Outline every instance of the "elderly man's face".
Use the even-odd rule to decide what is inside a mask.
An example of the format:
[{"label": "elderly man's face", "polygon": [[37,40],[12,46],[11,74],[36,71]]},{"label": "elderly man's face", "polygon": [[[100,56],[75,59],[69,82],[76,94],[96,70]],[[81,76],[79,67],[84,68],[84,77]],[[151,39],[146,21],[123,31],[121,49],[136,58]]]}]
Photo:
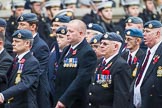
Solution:
[{"label": "elderly man's face", "polygon": [[115,49],[115,42],[114,41],[106,40],[101,40],[100,47],[101,47],[101,51],[103,56],[108,58],[109,57],[113,55],[114,54],[113,49]]},{"label": "elderly man's face", "polygon": [[0,27],[0,33],[6,34],[5,33],[5,28],[4,27]]},{"label": "elderly man's face", "polygon": [[127,48],[130,50],[131,50],[135,51],[140,44],[139,45],[136,37],[128,36],[126,35],[125,39],[126,47]]},{"label": "elderly man's face", "polygon": [[159,34],[160,36],[160,32],[159,29],[153,29],[145,28],[144,31],[143,35],[144,33],[144,41],[145,45],[146,45],[150,48],[152,48],[156,43],[156,39],[157,41]]}]

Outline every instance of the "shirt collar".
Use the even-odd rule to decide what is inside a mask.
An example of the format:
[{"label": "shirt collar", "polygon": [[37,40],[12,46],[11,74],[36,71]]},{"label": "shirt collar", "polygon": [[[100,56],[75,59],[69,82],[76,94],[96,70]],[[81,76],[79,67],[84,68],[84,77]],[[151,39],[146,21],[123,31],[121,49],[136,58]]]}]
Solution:
[{"label": "shirt collar", "polygon": [[36,32],[33,36],[33,38],[35,38],[37,34]]},{"label": "shirt collar", "polygon": [[0,54],[3,52],[4,48],[3,47],[0,51]]},{"label": "shirt collar", "polygon": [[155,52],[161,43],[162,41],[159,42],[150,49],[149,47],[147,50],[147,51],[150,50],[152,56],[153,54],[154,56]]},{"label": "shirt collar", "polygon": [[138,47],[138,49],[131,53],[129,50],[129,54],[131,54],[132,58],[134,58],[136,54],[139,49]]},{"label": "shirt collar", "polygon": [[73,46],[71,44],[71,48],[74,49],[79,45],[82,41]]},{"label": "shirt collar", "polygon": [[27,51],[19,55],[17,55],[18,59],[18,62],[22,61],[20,60],[30,51]]},{"label": "shirt collar", "polygon": [[106,62],[106,64],[118,54],[118,52],[108,58],[106,60],[104,57],[104,59]]}]

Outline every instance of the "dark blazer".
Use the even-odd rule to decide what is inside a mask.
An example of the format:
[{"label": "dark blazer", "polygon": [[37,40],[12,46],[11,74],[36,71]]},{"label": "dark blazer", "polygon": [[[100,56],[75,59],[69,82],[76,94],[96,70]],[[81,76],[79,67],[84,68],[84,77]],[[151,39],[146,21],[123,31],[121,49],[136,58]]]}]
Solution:
[{"label": "dark blazer", "polygon": [[12,64],[13,58],[7,53],[5,49],[1,52],[3,53],[0,53],[0,91],[4,90],[7,86],[8,79],[7,78],[7,73],[9,69]]},{"label": "dark blazer", "polygon": [[[156,51],[150,64],[147,70],[144,78],[140,89],[141,91],[142,100],[142,104],[141,108],[161,108],[162,104],[162,85],[161,87],[162,83],[162,55],[161,51],[162,47],[162,42]],[[131,96],[131,103],[130,108],[134,108],[133,101],[134,88],[135,80],[134,81],[131,86],[130,90]],[[155,61],[156,56],[159,56],[160,58],[156,60]],[[140,64],[138,71],[139,71],[141,66]]]},{"label": "dark blazer", "polygon": [[[136,77],[137,73],[134,75],[136,76],[132,75],[135,68],[136,68],[138,62],[140,64],[141,63],[143,58],[145,54],[145,52],[141,49],[139,49],[136,54],[133,61],[132,62],[131,67],[130,65],[131,69],[131,74],[133,78]],[[126,52],[122,54],[122,57],[127,61],[129,54],[129,52]],[[135,60],[136,57],[137,60]]]},{"label": "dark blazer", "polygon": [[[126,62],[120,55],[117,55],[109,61],[103,68],[100,67],[102,62],[97,66],[97,68],[96,72],[94,72],[92,83],[89,88],[89,108],[128,108],[129,104],[129,90],[131,83],[131,76],[130,72],[131,70],[129,66]],[[104,69],[108,66],[109,64],[109,67],[105,70],[109,70],[111,77],[111,84],[108,85],[108,87],[105,87],[100,84],[96,82],[96,75],[99,74],[101,75],[103,70]],[[103,106],[105,107],[100,107]]]},{"label": "dark blazer", "polygon": [[[7,87],[8,80],[7,77],[7,73],[12,64],[13,58],[5,51],[7,50],[3,50],[1,54],[0,52],[0,92],[6,89]],[[0,108],[4,108],[4,105],[3,107],[4,104],[0,104]]]},{"label": "dark blazer", "polygon": [[[56,74],[56,84],[55,99],[55,103],[56,105],[57,101],[61,101],[66,107],[67,108],[86,108],[87,94],[88,90],[88,86],[90,83],[92,73],[94,70],[96,66],[97,60],[96,54],[95,53],[85,39],[76,47],[76,48],[73,54],[67,55],[65,58],[65,56],[68,51],[70,47],[71,46],[66,47],[63,52],[59,62],[58,65],[59,65],[58,70]],[[77,58],[77,66],[75,67],[64,67],[64,59],[68,59],[66,58]]]},{"label": "dark blazer", "polygon": [[39,34],[37,34],[34,39],[33,46],[32,45],[31,51],[35,57],[36,57],[40,64],[40,70],[41,68],[40,75],[40,79],[38,89],[38,95],[37,93],[38,98],[37,99],[39,108],[48,108],[50,107],[49,96],[49,86],[47,74],[47,70],[49,55],[50,52],[48,46],[39,36]]},{"label": "dark blazer", "polygon": [[36,93],[38,85],[39,77],[39,73],[40,69],[39,67],[39,63],[35,57],[29,52],[22,58],[26,60],[25,61],[23,66],[22,73],[20,75],[21,80],[16,85],[15,83],[16,75],[17,77],[18,68],[14,69],[13,67],[13,70],[9,79],[9,88],[2,92],[2,93],[6,102],[6,104],[5,108],[38,108],[36,98]]}]

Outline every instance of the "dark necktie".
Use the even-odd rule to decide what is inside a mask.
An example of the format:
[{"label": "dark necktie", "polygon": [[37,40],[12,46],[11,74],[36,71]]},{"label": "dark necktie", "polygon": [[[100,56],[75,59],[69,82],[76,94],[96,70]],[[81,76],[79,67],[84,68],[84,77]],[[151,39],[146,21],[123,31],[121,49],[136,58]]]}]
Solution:
[{"label": "dark necktie", "polygon": [[142,77],[144,71],[148,62],[150,54],[151,54],[150,50],[149,50],[146,56],[145,61],[144,61],[139,73],[136,81],[136,87],[138,85]]},{"label": "dark necktie", "polygon": [[74,51],[73,48],[70,48],[67,55],[65,56],[68,56],[74,53],[72,52]]},{"label": "dark necktie", "polygon": [[18,57],[15,57],[13,61],[13,63],[9,70],[7,74],[8,79],[10,79],[11,75],[13,72],[13,71],[17,70],[18,64],[18,59],[19,61]]},{"label": "dark necktie", "polygon": [[130,66],[132,63],[132,56],[133,55],[129,54],[129,58],[128,63]]}]

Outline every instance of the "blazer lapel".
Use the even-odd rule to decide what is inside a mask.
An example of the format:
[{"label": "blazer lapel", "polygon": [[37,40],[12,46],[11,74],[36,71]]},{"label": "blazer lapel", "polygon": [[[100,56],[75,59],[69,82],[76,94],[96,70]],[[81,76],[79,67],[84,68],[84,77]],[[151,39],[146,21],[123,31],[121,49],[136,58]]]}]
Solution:
[{"label": "blazer lapel", "polygon": [[[152,58],[152,60],[148,68],[146,73],[142,84],[147,80],[152,71],[156,65],[158,63],[154,63],[154,60]],[[162,42],[157,49],[153,57],[154,58],[156,55],[161,56],[162,56],[161,50],[157,50],[160,49],[162,49]]]}]

